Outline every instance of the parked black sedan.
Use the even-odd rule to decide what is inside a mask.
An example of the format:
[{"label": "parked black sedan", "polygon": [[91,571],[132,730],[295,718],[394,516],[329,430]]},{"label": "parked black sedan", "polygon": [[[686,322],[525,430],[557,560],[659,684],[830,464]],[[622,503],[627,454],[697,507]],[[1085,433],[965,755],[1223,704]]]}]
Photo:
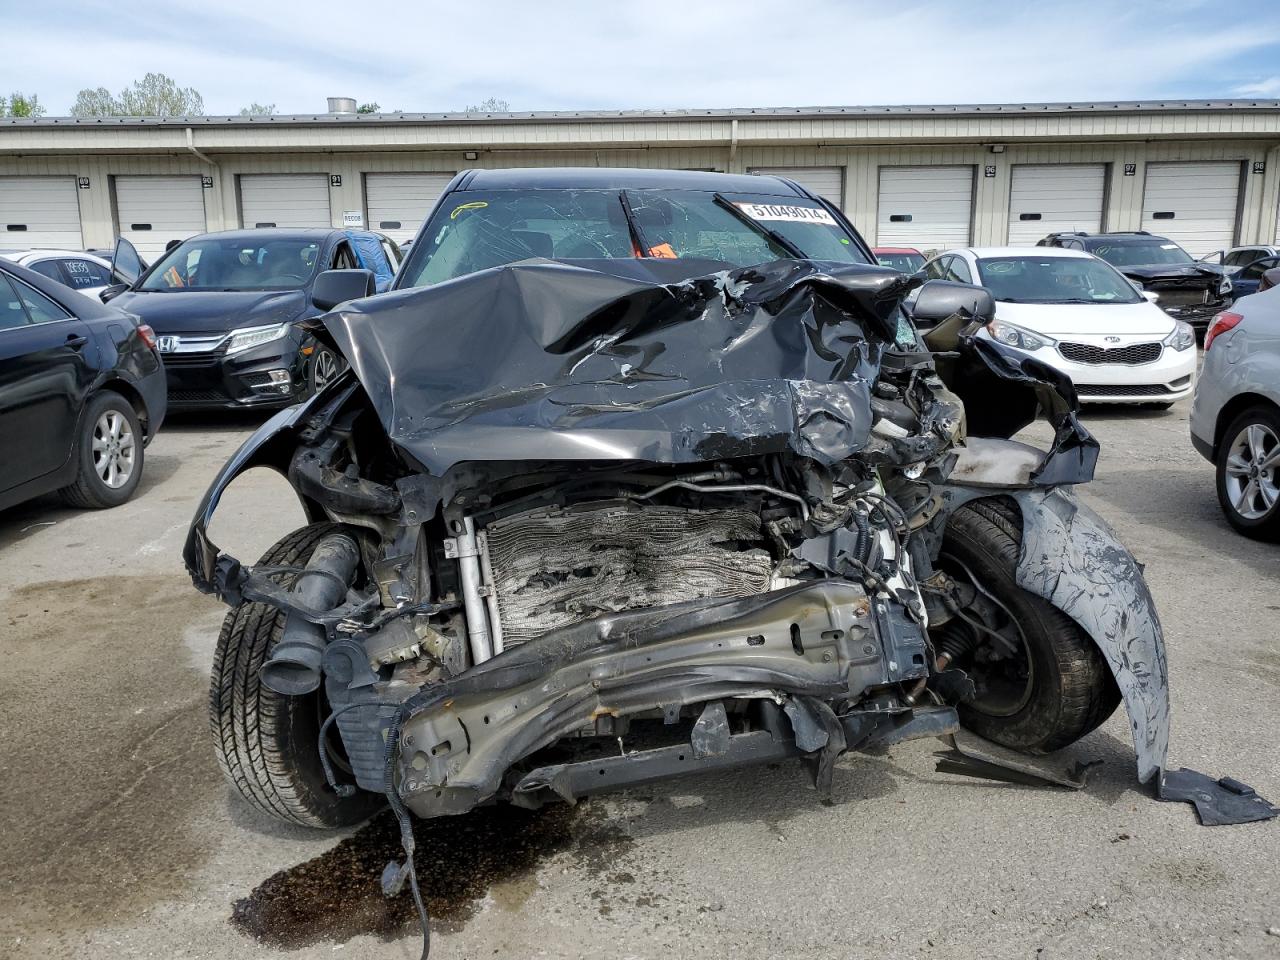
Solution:
[{"label": "parked black sedan", "polygon": [[56,489],[74,506],[93,508],[113,507],[127,501],[137,488],[143,469],[145,445],[154,437],[166,413],[166,384],[153,330],[137,318],[97,302],[31,270],[0,259],[0,510]]},{"label": "parked black sedan", "polygon": [[[316,276],[327,269],[368,269],[375,275],[377,289],[387,288],[400,256],[393,242],[377,233],[336,229],[248,229],[196,235],[168,251],[130,285],[107,288],[102,298],[140,317],[155,329],[168,378],[170,404],[176,409],[266,407],[287,406],[311,394],[339,372],[339,357],[311,336],[303,322],[323,314],[332,304],[317,302],[313,285]],[[123,238],[118,244],[113,264],[126,272],[138,255]]]}]

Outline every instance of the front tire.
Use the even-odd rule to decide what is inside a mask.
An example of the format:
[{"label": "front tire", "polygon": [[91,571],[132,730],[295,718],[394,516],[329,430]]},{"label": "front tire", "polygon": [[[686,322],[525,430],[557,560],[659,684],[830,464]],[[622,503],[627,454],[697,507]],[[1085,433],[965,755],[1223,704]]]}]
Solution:
[{"label": "front tire", "polygon": [[74,454],[78,461],[78,475],[76,481],[59,492],[69,505],[85,509],[101,509],[119,506],[131,498],[140,482],[144,459],[144,439],[138,416],[131,403],[119,394],[104,390],[90,399],[82,415],[80,431]]},{"label": "front tire", "polygon": [[1270,406],[1256,406],[1244,411],[1232,421],[1222,435],[1216,462],[1216,491],[1223,514],[1233,528],[1248,537],[1269,542],[1280,540],[1280,413]]},{"label": "front tire", "polygon": [[[1020,652],[1001,661],[984,652],[984,636],[977,630],[970,637],[969,651],[955,662],[979,684],[979,697],[958,707],[962,724],[987,740],[1030,753],[1048,753],[1073,743],[1103,723],[1120,703],[1120,693],[1101,651],[1085,631],[1066,614],[1017,585],[1015,573],[1021,541],[1021,516],[1011,500],[983,498],[957,509],[949,521],[939,563],[961,583],[967,582],[970,570],[982,588],[991,593],[1021,630]],[[940,629],[972,629],[957,618]]]},{"label": "front tire", "polygon": [[321,344],[317,344],[310,361],[308,372],[308,387],[309,395],[316,394],[341,373],[343,366],[342,361],[338,354],[328,347]]},{"label": "front tire", "polygon": [[[360,791],[347,798],[339,797],[326,782],[318,751],[319,728],[330,711],[322,690],[303,696],[283,696],[260,684],[259,671],[282,635],[285,613],[264,603],[245,602],[227,614],[217,642],[210,685],[209,720],[217,758],[226,779],[241,796],[260,811],[284,822],[318,828],[337,828],[358,823],[376,812],[385,802],[381,795]],[[263,565],[303,567],[321,538],[337,529],[334,524],[318,523],[296,530],[271,547],[261,559]],[[335,756],[335,773],[340,781],[348,781],[336,725],[326,740]]]}]

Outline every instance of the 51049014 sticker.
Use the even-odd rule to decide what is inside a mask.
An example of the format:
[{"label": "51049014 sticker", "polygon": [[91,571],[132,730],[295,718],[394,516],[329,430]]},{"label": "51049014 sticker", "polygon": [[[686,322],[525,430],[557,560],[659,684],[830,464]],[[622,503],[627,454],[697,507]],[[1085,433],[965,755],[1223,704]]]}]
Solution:
[{"label": "51049014 sticker", "polygon": [[830,213],[822,208],[781,204],[773,204],[738,202],[734,204],[748,216],[758,221],[778,221],[814,223],[835,227],[837,223]]}]

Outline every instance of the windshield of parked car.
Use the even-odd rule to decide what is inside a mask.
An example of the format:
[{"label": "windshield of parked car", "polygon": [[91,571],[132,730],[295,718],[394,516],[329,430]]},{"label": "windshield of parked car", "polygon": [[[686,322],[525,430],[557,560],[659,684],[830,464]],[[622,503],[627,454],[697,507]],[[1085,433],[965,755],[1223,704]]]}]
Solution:
[{"label": "windshield of parked car", "polygon": [[169,252],[149,273],[138,289],[145,291],[173,291],[208,290],[238,291],[299,289],[309,281],[316,270],[320,244],[313,239],[279,237],[257,240],[250,238],[220,238],[212,236],[188,240]]},{"label": "windshield of parked car", "polygon": [[1092,258],[1052,256],[1004,256],[978,259],[981,282],[997,301],[1021,303],[1078,303],[1099,304],[1140,302],[1141,298],[1132,284],[1110,266]]},{"label": "windshield of parked car", "polygon": [[806,199],[679,190],[532,189],[455,193],[436,211],[419,241],[413,245],[401,273],[400,287],[429,285],[488,268],[533,258],[578,259],[650,257],[659,258],[709,258],[738,268],[790,257],[865,264],[869,261],[846,229],[819,203]]},{"label": "windshield of parked car", "polygon": [[924,255],[917,253],[886,253],[882,252],[876,254],[876,258],[880,265],[910,274],[918,271],[925,263]]},{"label": "windshield of parked car", "polygon": [[1097,245],[1092,247],[1089,252],[1117,267],[1191,263],[1193,258],[1177,244],[1167,240],[1153,239],[1149,241],[1129,242]]}]

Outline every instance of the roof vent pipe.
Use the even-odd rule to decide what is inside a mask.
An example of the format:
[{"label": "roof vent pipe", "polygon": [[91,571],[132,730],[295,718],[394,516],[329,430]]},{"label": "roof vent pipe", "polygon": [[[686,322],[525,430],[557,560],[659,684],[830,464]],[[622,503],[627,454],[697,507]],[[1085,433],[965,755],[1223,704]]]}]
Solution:
[{"label": "roof vent pipe", "polygon": [[355,114],[357,110],[356,100],[348,97],[327,97],[328,111],[331,114]]}]

